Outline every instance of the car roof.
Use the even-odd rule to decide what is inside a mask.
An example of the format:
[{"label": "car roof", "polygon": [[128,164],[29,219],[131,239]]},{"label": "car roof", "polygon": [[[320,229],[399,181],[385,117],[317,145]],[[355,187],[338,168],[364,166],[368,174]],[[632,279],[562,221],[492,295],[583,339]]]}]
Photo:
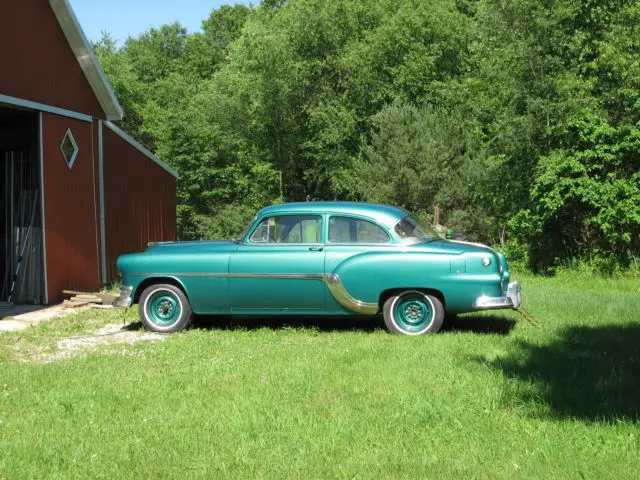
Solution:
[{"label": "car roof", "polygon": [[326,202],[313,202],[287,203],[271,206],[264,208],[258,212],[258,216],[282,213],[299,213],[304,214],[321,213],[357,215],[370,218],[388,226],[392,226],[409,213],[403,209],[389,205],[358,202],[334,201],[328,201]]}]

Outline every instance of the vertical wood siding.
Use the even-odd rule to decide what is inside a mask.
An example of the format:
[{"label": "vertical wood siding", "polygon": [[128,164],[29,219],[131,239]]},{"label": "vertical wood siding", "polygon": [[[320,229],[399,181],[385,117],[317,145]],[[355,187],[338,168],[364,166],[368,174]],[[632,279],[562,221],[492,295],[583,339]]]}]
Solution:
[{"label": "vertical wood siding", "polygon": [[[96,182],[98,177],[97,152],[95,145],[95,133],[96,125],[43,112],[44,194],[45,208],[46,255],[49,302],[60,300],[64,289],[90,291],[100,289],[98,210],[98,191]],[[73,168],[69,168],[59,146],[68,128],[71,130],[79,149]]]},{"label": "vertical wood siding", "polygon": [[60,27],[54,14],[46,0],[4,0],[0,9],[0,69],[0,94],[6,95],[70,110],[100,118],[105,116]]},{"label": "vertical wood siding", "polygon": [[103,127],[105,203],[106,246],[107,260],[107,276],[110,281],[117,279],[115,264],[118,255],[142,251],[149,242],[176,241],[176,179],[155,163],[109,129]]}]

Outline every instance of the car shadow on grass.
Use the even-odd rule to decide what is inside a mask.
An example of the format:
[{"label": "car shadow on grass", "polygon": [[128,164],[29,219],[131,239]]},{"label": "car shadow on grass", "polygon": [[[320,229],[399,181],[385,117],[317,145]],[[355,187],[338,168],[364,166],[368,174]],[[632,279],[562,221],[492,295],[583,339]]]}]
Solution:
[{"label": "car shadow on grass", "polygon": [[565,329],[550,343],[539,345],[520,342],[518,350],[507,357],[483,362],[501,371],[507,377],[518,381],[512,393],[514,404],[528,403],[537,412],[542,405],[545,413],[557,418],[575,418],[588,421],[608,421],[625,420],[640,421],[640,325],[610,325],[595,327],[573,327]]},{"label": "car shadow on grass", "polygon": [[516,321],[502,316],[494,315],[486,315],[469,314],[446,319],[441,332],[466,332],[480,334],[486,334],[507,335],[516,327]]},{"label": "car shadow on grass", "polygon": [[[212,330],[220,329],[227,330],[255,330],[266,328],[276,330],[288,328],[307,328],[324,332],[347,331],[375,332],[387,331],[382,316],[285,316],[194,316],[193,328]],[[441,333],[454,332],[465,332],[483,334],[498,334],[507,335],[513,328],[516,322],[503,317],[493,316],[476,316],[470,315],[445,320]]]},{"label": "car shadow on grass", "polygon": [[342,331],[353,331],[372,332],[386,330],[382,317],[360,316],[289,316],[285,315],[261,316],[218,316],[196,315],[191,327],[209,330],[257,330],[265,328],[276,330],[290,328],[311,329],[325,332]]}]

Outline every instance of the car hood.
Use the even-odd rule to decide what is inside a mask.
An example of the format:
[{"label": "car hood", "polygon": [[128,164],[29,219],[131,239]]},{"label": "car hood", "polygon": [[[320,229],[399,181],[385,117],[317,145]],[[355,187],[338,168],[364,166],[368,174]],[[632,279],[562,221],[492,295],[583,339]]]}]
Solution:
[{"label": "car hood", "polygon": [[238,244],[233,241],[185,241],[183,242],[169,242],[152,244],[146,249],[145,253],[162,254],[186,253],[207,252],[221,252],[234,250]]}]

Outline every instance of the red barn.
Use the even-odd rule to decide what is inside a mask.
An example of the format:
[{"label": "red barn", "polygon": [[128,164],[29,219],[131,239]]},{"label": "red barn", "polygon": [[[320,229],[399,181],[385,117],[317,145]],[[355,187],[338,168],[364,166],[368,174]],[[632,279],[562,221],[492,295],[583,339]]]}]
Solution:
[{"label": "red barn", "polygon": [[59,300],[64,289],[95,290],[116,278],[115,261],[119,254],[141,250],[148,242],[176,240],[176,172],[112,123],[122,119],[123,112],[67,0],[21,0],[3,3],[0,33],[0,164],[0,303],[50,303]]}]

